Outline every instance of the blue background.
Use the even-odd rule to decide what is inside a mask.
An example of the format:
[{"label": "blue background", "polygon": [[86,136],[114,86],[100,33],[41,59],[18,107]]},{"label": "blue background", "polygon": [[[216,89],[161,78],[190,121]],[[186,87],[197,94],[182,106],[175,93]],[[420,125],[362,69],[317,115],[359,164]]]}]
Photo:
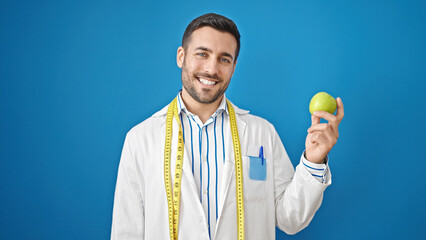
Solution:
[{"label": "blue background", "polygon": [[326,91],[336,97],[340,95],[345,105],[345,117],[341,124],[339,141],[330,154],[333,183],[325,193],[323,204],[308,228],[293,237],[277,230],[277,239],[426,239],[426,229],[425,132],[426,56],[426,1],[330,1],[138,1],[23,1],[1,0],[0,9],[0,239],[109,239],[115,182],[122,146],[126,132],[171,101],[181,87],[180,70],[176,65],[176,52],[185,28],[192,19],[207,12],[217,12],[234,20],[240,29],[242,45],[238,64],[227,95],[235,104],[267,119],[275,125],[294,164],[298,163],[310,121],[308,106],[310,98],[318,91]]}]

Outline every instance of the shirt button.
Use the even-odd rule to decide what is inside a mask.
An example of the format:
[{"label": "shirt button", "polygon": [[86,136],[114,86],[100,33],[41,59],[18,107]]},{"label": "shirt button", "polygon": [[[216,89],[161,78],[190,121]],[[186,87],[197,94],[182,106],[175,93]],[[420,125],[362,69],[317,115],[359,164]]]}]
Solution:
[{"label": "shirt button", "polygon": [[207,194],[209,192],[205,191],[204,190],[204,194]]},{"label": "shirt button", "polygon": [[206,162],[207,160],[207,159],[204,155],[203,157],[203,161]]}]

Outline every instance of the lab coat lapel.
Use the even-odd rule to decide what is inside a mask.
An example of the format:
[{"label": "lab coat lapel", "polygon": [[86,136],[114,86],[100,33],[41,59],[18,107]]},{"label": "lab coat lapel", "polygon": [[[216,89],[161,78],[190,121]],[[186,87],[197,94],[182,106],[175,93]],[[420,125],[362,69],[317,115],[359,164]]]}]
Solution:
[{"label": "lab coat lapel", "polygon": [[[198,198],[197,190],[195,182],[193,176],[191,168],[191,161],[190,163],[188,152],[186,148],[184,148],[183,171],[183,176],[185,176],[189,184],[189,186],[185,184],[181,184],[181,193],[189,194],[193,197]],[[172,136],[171,159],[171,175],[172,183],[174,182],[177,147],[179,130],[179,126],[175,118],[173,118]],[[165,136],[166,132],[166,126],[167,110],[169,105],[168,105],[154,115],[156,117],[162,117],[164,118],[162,122],[161,131],[162,136]]]},{"label": "lab coat lapel", "polygon": [[[209,235],[208,232],[206,218],[202,206],[199,199],[195,182],[192,172],[191,167],[190,157],[186,148],[184,148],[184,153],[181,186],[181,192],[179,234],[180,238],[182,238],[182,234],[187,233],[195,233],[198,237],[200,233],[204,237],[199,239],[208,239]],[[172,187],[174,182],[177,146],[179,130],[179,126],[175,118],[173,120],[172,140],[171,153],[171,171]],[[161,131],[162,136],[165,136],[166,132],[166,117],[168,105],[153,116],[163,118],[162,122]],[[164,152],[164,149],[160,150]]]},{"label": "lab coat lapel", "polygon": [[[215,236],[217,236],[217,232],[221,225],[223,220],[222,220],[221,216],[223,212],[225,202],[228,197],[236,197],[235,189],[229,189],[231,185],[232,179],[236,177],[234,172],[235,166],[235,161],[234,150],[232,149],[231,153],[228,157],[228,162],[227,160],[225,164],[223,170],[222,182],[222,186],[220,187],[221,191],[220,195],[223,196],[219,205],[219,210],[218,208],[219,213],[218,220],[216,227],[216,232]],[[239,136],[240,144],[240,148],[243,149],[244,145],[243,141],[246,127],[246,122],[240,117],[239,112],[244,114],[248,111],[241,110],[234,106],[236,114],[236,119]],[[233,220],[237,222],[237,219]]]},{"label": "lab coat lapel", "polygon": [[[191,168],[191,161],[190,163],[188,152],[186,148],[184,147],[183,169],[183,173],[186,177],[189,182],[189,186],[187,186],[183,184],[181,186],[181,191],[184,192],[184,188],[185,188],[189,187],[189,190],[194,192],[195,193],[190,195],[198,196],[197,191],[196,185],[194,180]],[[173,134],[172,139],[173,137],[171,153],[172,151],[171,158],[171,166],[171,170],[173,181],[174,183],[175,166],[176,162],[177,146],[179,130],[179,126],[177,122],[174,117],[173,122]],[[164,121],[164,126],[162,127],[163,133],[162,133],[165,137],[166,121]]]},{"label": "lab coat lapel", "polygon": [[[189,156],[186,148],[184,148],[184,153],[182,174],[181,185],[181,194],[180,211],[179,236],[184,233],[180,232],[186,229],[193,229],[195,226],[197,232],[201,233],[204,236],[208,237],[207,224],[205,215],[201,204],[198,195],[194,178],[192,173]],[[177,121],[173,118],[173,131],[171,153],[171,170],[172,182],[174,185],[176,159],[179,128]],[[166,124],[164,120],[163,133],[165,137]]]}]

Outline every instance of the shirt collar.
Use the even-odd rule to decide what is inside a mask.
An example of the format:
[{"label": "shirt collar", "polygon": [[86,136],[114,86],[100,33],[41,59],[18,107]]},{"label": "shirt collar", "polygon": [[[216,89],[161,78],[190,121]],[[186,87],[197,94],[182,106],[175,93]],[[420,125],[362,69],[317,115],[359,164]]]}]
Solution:
[{"label": "shirt collar", "polygon": [[[178,114],[181,114],[182,111],[189,115],[195,116],[195,114],[191,113],[186,107],[182,99],[181,95],[182,91],[179,91],[177,98],[178,98]],[[224,93],[223,96],[223,97],[221,102],[218,108],[212,116],[214,117],[215,116],[223,111],[227,114],[228,114],[227,99]]]}]

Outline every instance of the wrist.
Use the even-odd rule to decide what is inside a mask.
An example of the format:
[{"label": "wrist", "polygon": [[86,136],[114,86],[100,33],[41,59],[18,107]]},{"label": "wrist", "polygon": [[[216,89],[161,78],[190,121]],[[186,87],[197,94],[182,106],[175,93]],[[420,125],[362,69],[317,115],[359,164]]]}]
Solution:
[{"label": "wrist", "polygon": [[316,159],[311,156],[308,156],[310,155],[306,153],[306,149],[303,154],[304,157],[307,161],[318,164],[325,164],[327,159],[327,156],[326,156],[323,158]]}]

